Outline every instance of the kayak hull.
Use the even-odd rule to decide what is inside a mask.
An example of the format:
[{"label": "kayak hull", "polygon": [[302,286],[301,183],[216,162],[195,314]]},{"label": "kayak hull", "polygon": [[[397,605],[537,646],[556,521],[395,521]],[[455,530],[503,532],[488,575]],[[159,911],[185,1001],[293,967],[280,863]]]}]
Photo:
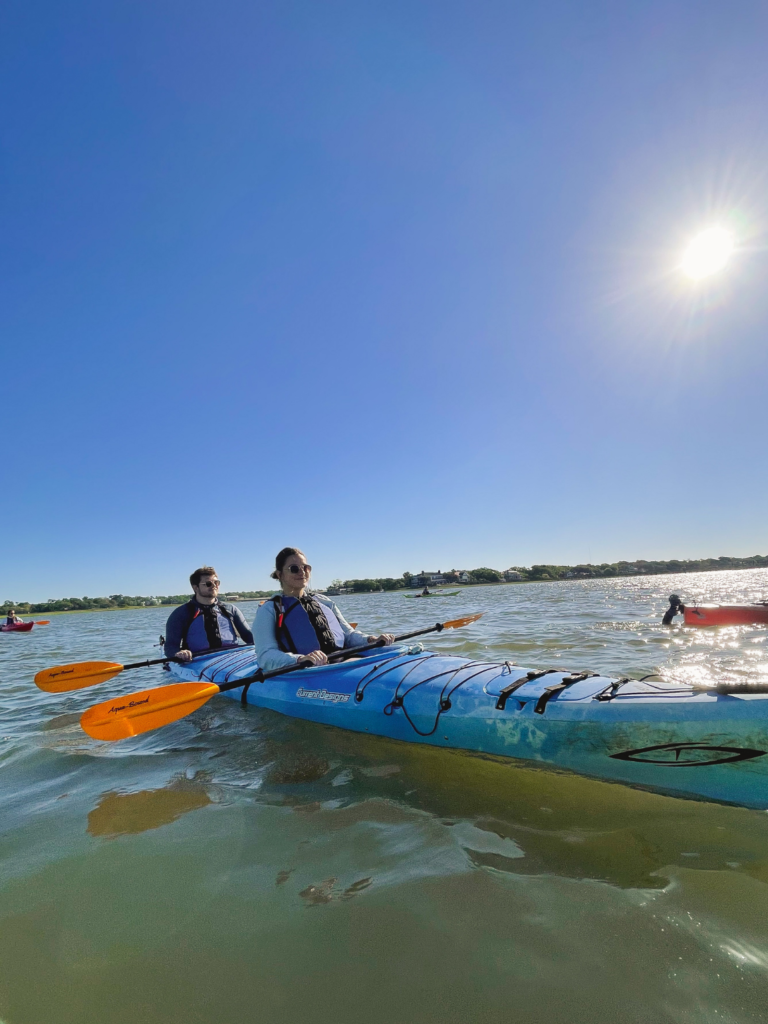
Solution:
[{"label": "kayak hull", "polygon": [[768,605],[760,604],[756,605],[730,605],[710,606],[706,605],[686,607],[684,613],[684,619],[685,625],[703,627],[754,624],[768,624]]},{"label": "kayak hull", "polygon": [[24,632],[28,632],[32,630],[35,622],[26,622],[21,624],[11,625],[4,625],[0,626],[0,631],[5,632],[16,632],[20,633]]},{"label": "kayak hull", "polygon": [[[593,676],[568,683],[573,677],[560,670],[529,680],[525,669],[391,647],[359,659],[299,671],[226,691],[224,695],[293,717],[368,734],[522,760],[605,779],[683,795],[768,809],[768,694],[734,695],[695,691],[676,685],[630,681],[612,692],[610,677]],[[228,684],[256,671],[254,651],[247,650],[204,656],[184,665],[172,664],[171,675],[180,681],[202,680]],[[522,682],[505,700],[504,689]]]}]

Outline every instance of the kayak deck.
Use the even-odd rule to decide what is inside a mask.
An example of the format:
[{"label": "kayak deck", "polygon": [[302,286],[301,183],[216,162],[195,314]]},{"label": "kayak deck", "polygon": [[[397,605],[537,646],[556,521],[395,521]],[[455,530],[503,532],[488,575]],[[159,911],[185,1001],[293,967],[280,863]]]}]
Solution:
[{"label": "kayak deck", "polygon": [[[570,673],[559,668],[541,672],[503,663],[478,662],[429,652],[395,645],[342,663],[305,669],[227,691],[229,697],[301,719],[404,741],[450,747],[535,762],[608,779],[684,794],[759,807],[768,807],[768,694],[723,694],[672,684],[611,678],[589,673]],[[241,648],[170,666],[171,675],[180,681],[205,680],[221,684],[244,679],[258,668],[253,648]]]}]

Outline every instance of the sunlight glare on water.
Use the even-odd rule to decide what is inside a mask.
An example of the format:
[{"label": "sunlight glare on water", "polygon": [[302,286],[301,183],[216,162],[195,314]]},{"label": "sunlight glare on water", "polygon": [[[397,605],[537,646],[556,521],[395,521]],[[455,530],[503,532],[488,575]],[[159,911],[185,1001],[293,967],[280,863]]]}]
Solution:
[{"label": "sunlight glare on water", "polygon": [[[329,729],[219,698],[161,731],[112,745],[92,741],[79,730],[79,714],[94,702],[166,681],[160,670],[137,670],[90,690],[45,695],[32,685],[33,672],[49,665],[96,658],[124,662],[152,656],[168,609],[60,615],[27,636],[2,635],[2,865],[0,877],[0,1018],[8,1024],[190,1024],[398,1022],[593,1023],[763,1021],[768,989],[768,817],[767,813],[665,796],[526,765]],[[768,570],[472,588],[427,602],[408,601],[401,593],[341,597],[343,612],[368,630],[405,630],[482,610],[486,615],[467,629],[429,638],[430,648],[480,659],[505,659],[537,669],[550,666],[699,682],[768,678],[767,628],[758,626],[705,630],[659,626],[671,591],[688,602],[751,602],[768,598]],[[257,605],[241,604],[249,620]]]}]

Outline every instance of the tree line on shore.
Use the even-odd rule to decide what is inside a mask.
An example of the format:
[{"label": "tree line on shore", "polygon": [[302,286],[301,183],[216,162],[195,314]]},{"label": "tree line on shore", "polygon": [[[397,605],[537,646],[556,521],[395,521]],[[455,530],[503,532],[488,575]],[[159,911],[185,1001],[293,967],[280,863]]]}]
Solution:
[{"label": "tree line on shore", "polygon": [[[63,611],[106,610],[135,607],[176,606],[187,602],[192,595],[188,593],[183,595],[172,595],[152,597],[117,595],[93,598],[87,597],[78,598],[74,597],[50,600],[38,603],[5,601],[0,607],[0,614],[7,614],[8,609],[13,608],[20,614],[34,614]],[[271,596],[272,591],[239,591],[235,598],[247,600]],[[228,600],[228,595],[221,595],[222,600]]]},{"label": "tree line on shore", "polygon": [[[756,568],[768,568],[768,556],[755,555],[745,558],[724,556],[697,560],[642,560],[568,566],[543,564],[499,570],[486,567],[469,570],[453,570],[441,574],[449,586],[462,586],[505,582],[505,574],[514,573],[520,576],[514,582],[528,582],[668,574]],[[11,607],[21,614],[35,614],[60,611],[103,610],[148,606],[173,606],[182,604],[189,600],[191,594],[145,597],[116,594],[106,597],[76,597],[56,599],[38,603],[5,601],[0,605],[0,614],[6,614]],[[373,578],[332,581],[329,591],[337,593],[341,589],[355,593],[378,592],[414,588],[416,575],[407,572],[396,578]],[[221,595],[223,600],[232,599],[252,600],[271,596],[274,591],[239,591],[237,595]]]},{"label": "tree line on shore", "polygon": [[[756,555],[744,558],[724,556],[690,560],[651,560],[621,561],[613,563],[566,565],[536,564],[530,567],[513,566],[506,570],[485,567],[469,570],[454,570],[440,573],[447,586],[462,586],[504,582],[512,575],[510,582],[529,582],[669,574],[756,568],[768,568],[768,556]],[[412,588],[423,584],[419,575],[406,572],[399,578],[373,578],[332,581],[329,592],[349,591],[357,593],[389,591]]]}]

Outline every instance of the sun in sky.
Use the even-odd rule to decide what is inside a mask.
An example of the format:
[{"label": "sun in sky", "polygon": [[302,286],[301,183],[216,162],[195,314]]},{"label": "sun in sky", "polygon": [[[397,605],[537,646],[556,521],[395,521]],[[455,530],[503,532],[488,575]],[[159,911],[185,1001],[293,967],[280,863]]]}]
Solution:
[{"label": "sun in sky", "polygon": [[734,249],[734,238],[732,233],[724,228],[715,226],[703,231],[690,242],[684,253],[680,266],[684,274],[692,280],[698,280],[711,276],[724,268],[728,262]]}]

